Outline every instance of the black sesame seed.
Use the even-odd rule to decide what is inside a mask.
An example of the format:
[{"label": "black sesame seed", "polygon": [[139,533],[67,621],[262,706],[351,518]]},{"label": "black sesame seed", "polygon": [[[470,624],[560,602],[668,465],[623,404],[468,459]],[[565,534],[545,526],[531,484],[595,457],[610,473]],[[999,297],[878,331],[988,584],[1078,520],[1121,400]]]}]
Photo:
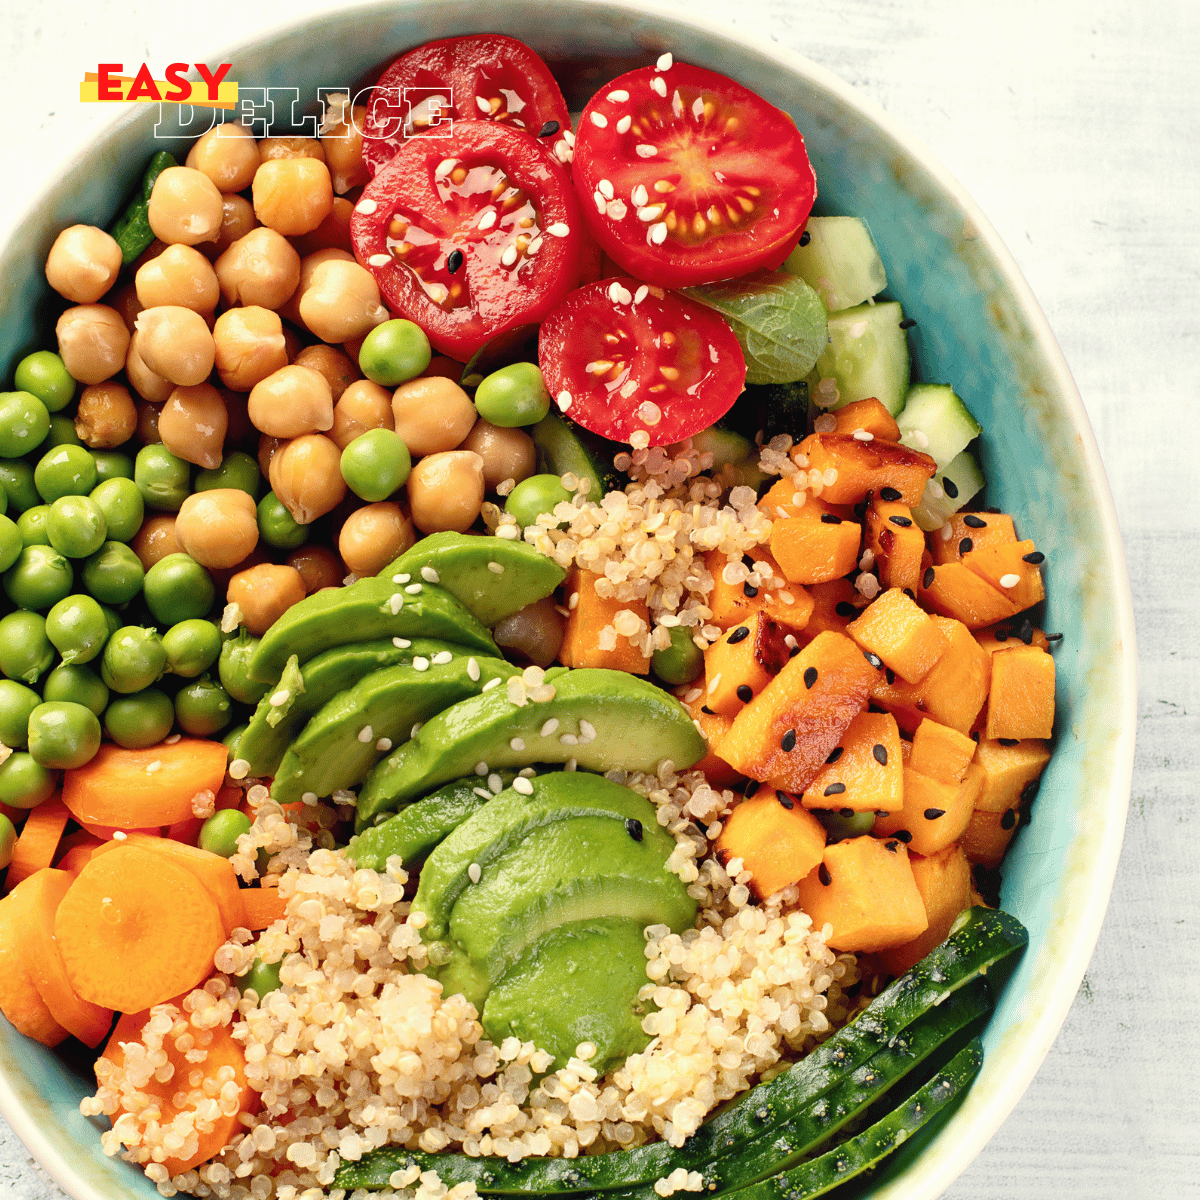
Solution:
[{"label": "black sesame seed", "polygon": [[891,668],[887,668],[885,672],[886,681],[890,685],[894,685],[896,676],[895,673]]},{"label": "black sesame seed", "polygon": [[800,236],[798,243],[801,247],[806,246],[811,242],[811,233],[806,229]]},{"label": "black sesame seed", "polygon": [[825,797],[843,794],[846,790],[845,783],[837,782],[826,787],[823,793]]},{"label": "black sesame seed", "polygon": [[883,486],[880,491],[880,496],[882,500],[889,502],[897,502],[901,497],[902,493],[898,490],[889,486]]},{"label": "black sesame seed", "polygon": [[458,249],[454,249],[447,255],[447,269],[450,274],[454,274],[462,267],[464,260],[464,256],[462,251]]},{"label": "black sesame seed", "polygon": [[912,841],[912,833],[904,828],[895,832],[894,837],[901,842],[907,844]]},{"label": "black sesame seed", "polygon": [[830,873],[825,863],[820,863],[818,870],[818,877],[823,886],[830,886],[832,882]]},{"label": "black sesame seed", "polygon": [[916,596],[914,592],[911,588],[907,587],[903,589],[903,593],[911,599],[915,601],[916,600]]},{"label": "black sesame seed", "polygon": [[716,715],[714,711],[706,705],[702,705],[701,712],[710,715]]},{"label": "black sesame seed", "polygon": [[756,793],[760,786],[760,781],[754,780],[748,780],[744,789],[743,794],[746,799],[752,798]]},{"label": "black sesame seed", "polygon": [[625,828],[630,837],[637,842],[641,842],[643,838],[643,827],[641,821],[635,818],[627,818],[625,822]]},{"label": "black sesame seed", "polygon": [[880,765],[886,766],[888,761],[888,756],[886,748],[881,744],[875,744],[873,748],[873,756]]},{"label": "black sesame seed", "polygon": [[755,598],[758,594],[758,589],[750,584],[746,582],[743,586],[744,595],[748,598]]},{"label": "black sesame seed", "polygon": [[736,695],[739,700],[744,703],[748,703],[753,697],[753,692],[749,685],[741,684],[736,688]]},{"label": "black sesame seed", "polygon": [[855,815],[855,811],[851,808],[843,808],[839,810],[839,815],[844,818],[850,818]]},{"label": "black sesame seed", "polygon": [[912,318],[904,318],[899,323],[899,327],[902,329],[909,329],[913,327],[917,324],[916,320]]},{"label": "black sesame seed", "polygon": [[1052,634],[1048,634],[1044,635],[1047,642],[1057,642],[1063,639],[1064,635],[1061,633],[1056,633]]},{"label": "black sesame seed", "polygon": [[938,819],[945,814],[945,810],[935,807],[931,807],[924,810],[924,814],[925,819],[930,821]]},{"label": "black sesame seed", "polygon": [[927,589],[932,586],[935,579],[935,572],[933,566],[927,568],[923,575],[922,586]]},{"label": "black sesame seed", "polygon": [[1028,554],[1022,556],[1022,561],[1035,565],[1039,565],[1045,561],[1045,554],[1036,550]]},{"label": "black sesame seed", "polygon": [[910,518],[897,514],[889,516],[888,520],[892,524],[902,528],[907,528],[912,526],[912,521]]},{"label": "black sesame seed", "polygon": [[898,847],[898,843],[895,841],[887,841],[885,844],[885,849],[893,854],[897,853]]},{"label": "black sesame seed", "polygon": [[559,123],[555,120],[548,120],[541,128],[538,135],[539,139],[552,136],[558,132],[560,127]]},{"label": "black sesame seed", "polygon": [[794,809],[794,798],[787,793],[776,790],[776,801],[784,808],[790,811]]},{"label": "black sesame seed", "polygon": [[979,730],[973,730],[970,735],[973,741],[978,744],[980,740],[980,734]]},{"label": "black sesame seed", "polygon": [[1034,628],[1031,621],[1026,619],[1022,624],[1018,632],[1018,636],[1025,646],[1031,645],[1033,638]]},{"label": "black sesame seed", "polygon": [[781,747],[784,752],[790,752],[794,749],[796,741],[796,731],[794,728],[786,731],[781,739]]},{"label": "black sesame seed", "polygon": [[958,547],[958,552],[960,556],[973,551],[973,538],[965,537],[960,540]]},{"label": "black sesame seed", "polygon": [[832,513],[823,513],[820,519],[822,523],[833,525],[837,525],[842,523],[842,518]]},{"label": "black sesame seed", "polygon": [[1011,632],[1007,629],[1001,628],[995,628],[994,635],[997,641],[1004,642],[1011,636]]},{"label": "black sesame seed", "polygon": [[942,485],[946,495],[952,499],[958,498],[959,490],[956,484],[948,477],[943,476]]},{"label": "black sesame seed", "polygon": [[869,663],[876,669],[882,669],[883,663],[881,659],[871,651],[863,651],[864,656]]},{"label": "black sesame seed", "polygon": [[1015,826],[1017,819],[1016,813],[1013,809],[1009,808],[1004,813],[1001,818],[1000,823],[1001,828],[1005,830],[1010,830]]},{"label": "black sesame seed", "polygon": [[838,601],[835,607],[835,613],[844,618],[853,618],[857,616],[858,611],[854,605],[848,601]]},{"label": "black sesame seed", "polygon": [[844,752],[844,747],[840,746],[836,746],[830,753],[826,760],[826,764],[832,764],[838,761]]},{"label": "black sesame seed", "polygon": [[749,628],[743,625],[736,628],[731,632],[728,638],[728,645],[736,644],[746,638],[749,634]]},{"label": "black sesame seed", "polygon": [[801,648],[799,644],[792,646],[789,650],[789,659],[796,656],[800,652]]},{"label": "black sesame seed", "polygon": [[1005,738],[997,738],[999,744],[1003,746],[1015,746],[1019,744],[1019,739]]},{"label": "black sesame seed", "polygon": [[811,666],[805,669],[803,677],[804,682],[807,689],[811,689],[817,681],[818,677],[818,671],[816,667]]},{"label": "black sesame seed", "polygon": [[1001,515],[1001,509],[997,507],[988,506],[984,511],[990,514],[997,515]]},{"label": "black sesame seed", "polygon": [[855,504],[852,511],[857,520],[861,521],[866,515],[867,504],[866,499]]},{"label": "black sesame seed", "polygon": [[1032,801],[1036,796],[1040,787],[1040,780],[1034,779],[1028,782],[1023,788],[1020,795],[1020,800],[1023,804]]},{"label": "black sesame seed", "polygon": [[964,524],[972,528],[983,528],[987,525],[986,521],[974,514],[968,514],[963,517]]}]

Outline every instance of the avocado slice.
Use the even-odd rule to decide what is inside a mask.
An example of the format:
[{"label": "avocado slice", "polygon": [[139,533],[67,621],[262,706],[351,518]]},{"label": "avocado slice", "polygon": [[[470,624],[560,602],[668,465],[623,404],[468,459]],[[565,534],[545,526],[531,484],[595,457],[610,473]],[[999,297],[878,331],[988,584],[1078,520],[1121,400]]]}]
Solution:
[{"label": "avocado slice", "polygon": [[[326,703],[309,721],[283,757],[271,786],[271,797],[281,804],[299,800],[306,791],[322,797],[359,785],[390,747],[408,741],[413,726],[467,697],[475,695],[491,680],[504,680],[521,672],[503,659],[477,656],[456,646],[457,654],[447,648],[439,656],[445,662],[418,657],[408,663],[376,670]],[[387,739],[384,748],[378,748],[379,739]]]},{"label": "avocado slice", "polygon": [[[604,772],[615,768],[651,772],[668,759],[680,770],[698,762],[706,752],[706,744],[686,710],[672,696],[647,681],[618,670],[583,668],[545,676],[556,690],[552,700],[514,705],[504,684],[458,703],[426,722],[416,737],[375,765],[358,798],[358,827],[360,831],[380,812],[392,809],[484,764],[490,769],[575,760],[580,769]],[[581,722],[587,722],[595,736],[589,738]]]},{"label": "avocado slice", "polygon": [[491,536],[471,536],[453,532],[439,532],[423,538],[379,574],[385,579],[408,572],[414,581],[422,581],[430,571],[432,580],[458,598],[482,624],[490,628],[512,614],[549,595],[565,580],[566,571],[528,543]]},{"label": "avocado slice", "polygon": [[639,1000],[638,993],[647,983],[644,929],[639,922],[619,917],[561,925],[530,945],[490,990],[480,1016],[486,1036],[496,1044],[513,1035],[555,1055],[552,1069],[564,1067],[581,1042],[590,1041],[597,1049],[589,1063],[602,1075],[612,1066],[645,1049],[651,1039],[642,1029],[642,1020],[654,1007],[652,1002]]}]

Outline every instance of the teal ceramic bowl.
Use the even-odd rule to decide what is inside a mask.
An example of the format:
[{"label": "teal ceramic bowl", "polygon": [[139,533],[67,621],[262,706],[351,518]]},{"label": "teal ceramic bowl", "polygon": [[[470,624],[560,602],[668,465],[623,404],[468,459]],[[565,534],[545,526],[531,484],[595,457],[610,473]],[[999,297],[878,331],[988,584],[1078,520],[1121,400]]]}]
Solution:
[{"label": "teal ceramic bowl", "polygon": [[[1046,552],[1047,628],[1059,631],[1056,748],[1032,815],[1005,863],[1003,904],[1030,928],[1030,949],[1008,983],[987,1031],[985,1066],[964,1103],[936,1133],[908,1143],[862,1191],[877,1200],[932,1200],[961,1172],[1018,1102],[1063,1022],[1094,946],[1110,892],[1126,817],[1135,730],[1135,661],[1132,607],[1115,514],[1087,417],[1059,348],[1022,275],[986,219],[934,157],[874,106],[816,64],[783,49],[639,0],[523,0],[465,5],[458,0],[389,3],[338,11],[271,34],[223,57],[242,86],[293,87],[312,97],[318,85],[349,85],[399,51],[433,38],[478,31],[505,32],[526,41],[556,65],[574,61],[572,108],[619,71],[670,50],[675,57],[729,74],[791,113],[806,139],[819,181],[819,211],[865,217],[888,269],[889,290],[917,322],[911,342],[920,379],[952,383],[982,424],[988,502],[1014,514],[1020,533]],[[180,149],[182,141],[153,141],[157,105],[135,107],[65,163],[57,184],[33,202],[0,256],[0,360],[5,378],[21,354],[53,343],[42,265],[56,233],[73,222],[109,224],[154,148]],[[98,1125],[80,1116],[77,1102],[89,1089],[85,1075],[0,1022],[0,1110],[39,1161],[75,1200],[152,1199],[157,1191],[137,1170],[101,1154]]]}]

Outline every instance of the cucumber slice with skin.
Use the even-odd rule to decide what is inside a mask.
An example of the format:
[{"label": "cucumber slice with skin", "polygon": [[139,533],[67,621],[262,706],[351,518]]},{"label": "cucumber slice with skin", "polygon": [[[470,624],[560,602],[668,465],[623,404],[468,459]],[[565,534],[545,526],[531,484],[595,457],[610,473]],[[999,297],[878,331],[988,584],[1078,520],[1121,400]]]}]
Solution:
[{"label": "cucumber slice with skin", "polygon": [[805,228],[808,238],[795,248],[783,264],[783,270],[801,277],[816,291],[827,311],[834,312],[860,305],[885,290],[887,286],[886,271],[866,224],[860,218],[848,216],[810,217]]},{"label": "cucumber slice with skin", "polygon": [[982,431],[982,427],[971,414],[962,400],[947,384],[915,384],[908,392],[904,407],[896,417],[901,433],[900,444],[930,454],[940,469],[948,465]]},{"label": "cucumber slice with skin", "polygon": [[717,470],[726,465],[739,462],[748,458],[756,448],[752,442],[740,434],[718,423],[695,435],[691,438],[694,449],[700,453],[711,453],[713,457],[712,469]]},{"label": "cucumber slice with skin", "polygon": [[963,450],[927,483],[920,503],[912,509],[913,521],[924,531],[931,532],[941,528],[949,518],[981,491],[985,484],[985,478],[975,458],[968,450]]},{"label": "cucumber slice with skin", "polygon": [[912,1024],[992,967],[1025,949],[1029,934],[1015,918],[1000,911],[976,907],[963,914],[945,942],[877,997],[858,1017],[790,1069],[751,1090],[710,1119],[680,1149],[661,1142],[631,1150],[567,1160],[559,1158],[530,1159],[514,1164],[504,1158],[430,1154],[385,1148],[365,1155],[361,1161],[340,1166],[333,1187],[383,1189],[392,1171],[414,1162],[423,1170],[436,1170],[447,1187],[469,1180],[488,1193],[603,1191],[653,1183],[678,1167],[702,1171],[723,1157],[736,1155],[829,1094]]},{"label": "cucumber slice with skin", "polygon": [[622,486],[612,463],[613,456],[621,447],[584,429],[569,419],[551,411],[545,418],[527,430],[538,449],[539,469],[546,473],[561,476],[570,472],[581,479],[589,479],[588,498],[598,503],[606,492]]},{"label": "cucumber slice with skin", "polygon": [[[819,359],[810,377],[810,394],[823,409],[836,410],[850,403],[871,397],[878,399],[894,417],[902,410],[910,385],[910,360],[906,334],[900,326],[904,314],[898,301],[885,301],[873,305],[867,304],[830,314],[828,324],[830,343]],[[829,404],[819,384],[825,378],[833,378],[837,389],[837,400]]]}]

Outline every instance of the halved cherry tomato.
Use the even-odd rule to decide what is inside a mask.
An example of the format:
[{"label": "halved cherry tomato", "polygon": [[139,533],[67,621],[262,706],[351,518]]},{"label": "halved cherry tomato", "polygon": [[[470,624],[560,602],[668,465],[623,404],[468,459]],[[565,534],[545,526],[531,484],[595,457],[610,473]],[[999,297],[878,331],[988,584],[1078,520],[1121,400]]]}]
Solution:
[{"label": "halved cherry tomato", "polygon": [[518,325],[539,321],[578,283],[583,225],[567,172],[530,135],[494,121],[460,121],[450,139],[426,137],[409,139],[366,187],[351,218],[351,238],[358,261],[372,271],[390,311],[420,324],[437,351],[464,362],[491,337]]},{"label": "halved cherry tomato", "polygon": [[546,384],[561,410],[585,428],[612,440],[628,442],[636,431],[645,431],[652,446],[675,442],[706,429],[727,412],[743,389],[747,365],[732,329],[718,314],[684,297],[627,277],[599,281],[576,290],[542,322],[539,339],[539,364]]},{"label": "halved cherry tomato", "polygon": [[675,64],[666,70],[646,67],[622,75],[596,93],[585,108],[578,131],[573,176],[591,230],[607,254],[634,276],[665,286],[685,286],[739,276],[762,266],[777,266],[788,253],[807,218],[816,194],[815,177],[800,134],[789,116],[731,79],[694,66]]},{"label": "halved cherry tomato", "polygon": [[457,121],[485,119],[505,123],[539,138],[564,164],[571,161],[569,114],[564,98],[548,67],[531,48],[513,38],[494,34],[479,34],[433,41],[403,54],[384,70],[369,99],[363,134],[363,156],[372,174],[376,174],[406,140],[414,136],[448,137]]}]

